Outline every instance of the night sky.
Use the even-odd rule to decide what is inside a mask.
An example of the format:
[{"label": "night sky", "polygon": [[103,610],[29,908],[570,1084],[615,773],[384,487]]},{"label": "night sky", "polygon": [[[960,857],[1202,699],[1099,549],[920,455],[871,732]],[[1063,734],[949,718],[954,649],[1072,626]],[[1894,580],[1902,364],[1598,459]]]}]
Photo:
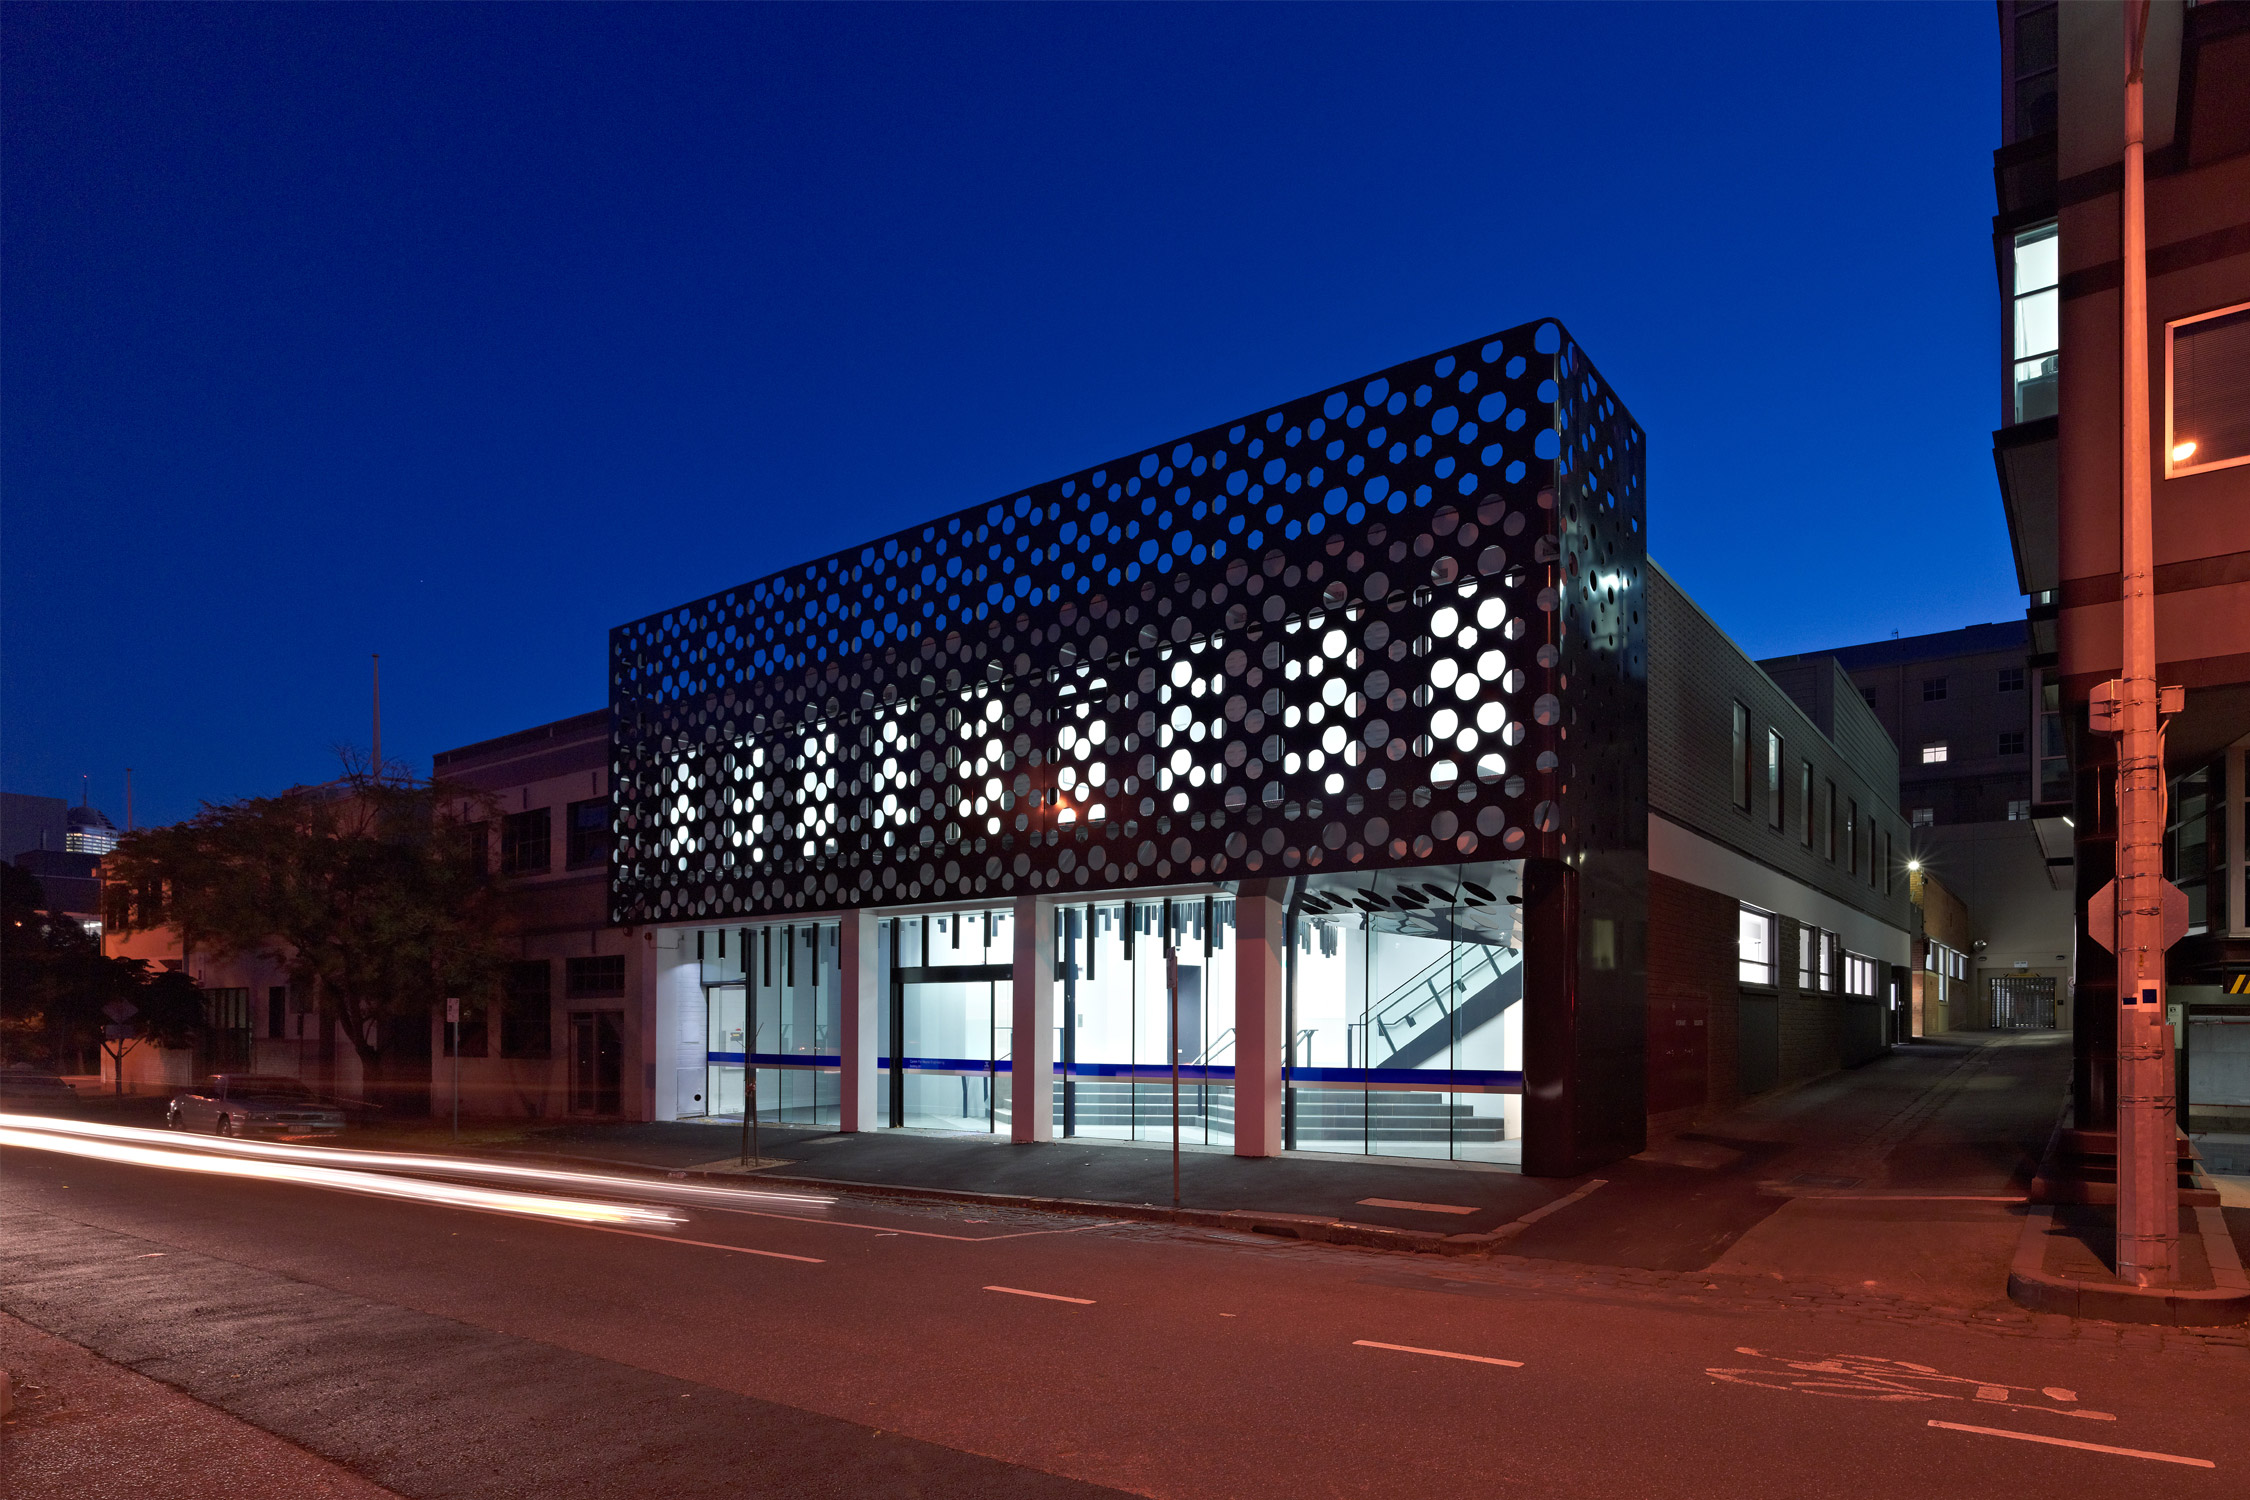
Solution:
[{"label": "night sky", "polygon": [[0,22],[0,785],[76,801],[81,773],[120,824],[128,765],[142,823],[335,773],[335,746],[367,743],[369,652],[383,653],[386,753],[426,769],[432,752],[602,706],[608,626],[1442,346],[1546,315],[1564,320],[1649,433],[1651,551],[1744,647],[1761,656],[2021,616],[1988,446],[1999,417],[1999,327],[1989,234],[1998,42],[1989,5],[874,8],[6,5]]}]

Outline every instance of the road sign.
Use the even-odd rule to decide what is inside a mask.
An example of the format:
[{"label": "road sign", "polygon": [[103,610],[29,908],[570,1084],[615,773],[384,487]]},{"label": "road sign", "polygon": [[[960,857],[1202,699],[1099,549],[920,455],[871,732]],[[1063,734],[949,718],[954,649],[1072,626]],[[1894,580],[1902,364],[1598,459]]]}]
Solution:
[{"label": "road sign", "polygon": [[104,1026],[103,1031],[105,1039],[115,1041],[131,1039],[133,1035],[133,1027],[121,1024]]},{"label": "road sign", "polygon": [[[2088,934],[2104,948],[2114,952],[2116,944],[2116,882],[2112,879],[2087,901]],[[2170,881],[2160,881],[2163,923],[2162,944],[2167,950],[2186,935],[2189,922],[2189,906],[2186,894]]]},{"label": "road sign", "polygon": [[112,1001],[103,1008],[103,1012],[115,1023],[122,1025],[139,1013],[137,1007],[129,1002],[121,999]]},{"label": "road sign", "polygon": [[445,1002],[446,1012],[445,1020],[450,1024],[458,1024],[460,1020],[460,1000],[456,997],[448,997]]}]

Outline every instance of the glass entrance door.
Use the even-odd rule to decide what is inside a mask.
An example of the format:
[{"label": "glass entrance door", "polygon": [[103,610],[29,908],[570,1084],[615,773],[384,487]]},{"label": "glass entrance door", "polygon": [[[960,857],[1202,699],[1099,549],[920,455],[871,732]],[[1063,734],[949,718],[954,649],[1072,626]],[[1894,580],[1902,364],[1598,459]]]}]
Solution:
[{"label": "glass entrance door", "polygon": [[888,1122],[891,1126],[989,1133],[1004,1127],[1009,1119],[1009,1057],[1011,1041],[1012,967],[1005,965],[900,967],[892,971]]}]

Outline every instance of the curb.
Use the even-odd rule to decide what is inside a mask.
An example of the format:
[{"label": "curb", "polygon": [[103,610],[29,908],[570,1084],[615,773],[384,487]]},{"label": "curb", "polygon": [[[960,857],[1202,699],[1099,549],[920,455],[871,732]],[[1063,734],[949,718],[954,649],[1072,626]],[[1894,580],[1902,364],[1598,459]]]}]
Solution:
[{"label": "curb", "polygon": [[2008,1296],[2017,1304],[2036,1311],[2116,1322],[2181,1327],[2229,1326],[2250,1320],[2250,1286],[2220,1209],[2195,1207],[2196,1228],[2210,1260],[2215,1286],[2209,1290],[2130,1287],[2114,1282],[2056,1275],[2045,1270],[2046,1241],[2053,1225],[2053,1205],[2029,1205],[2008,1283]]},{"label": "curb", "polygon": [[675,1180],[694,1178],[748,1187],[758,1184],[849,1193],[864,1196],[1027,1210],[1224,1230],[1351,1247],[1451,1256],[1490,1253],[1523,1232],[1539,1219],[1587,1195],[1605,1181],[1597,1178],[1487,1232],[1446,1234],[1438,1231],[1387,1228],[1320,1216],[1246,1210],[1216,1210],[877,1183],[766,1173],[717,1172],[698,1168],[666,1168],[599,1157],[523,1152],[508,1155],[653,1173]]}]

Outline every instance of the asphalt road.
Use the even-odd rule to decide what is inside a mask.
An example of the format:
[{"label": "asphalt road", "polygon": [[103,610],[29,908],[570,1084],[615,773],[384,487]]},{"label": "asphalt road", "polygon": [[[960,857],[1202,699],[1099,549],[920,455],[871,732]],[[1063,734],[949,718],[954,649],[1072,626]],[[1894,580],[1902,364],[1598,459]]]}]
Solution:
[{"label": "asphalt road", "polygon": [[2079,1483],[2158,1487],[2167,1495],[2241,1495],[2250,1478],[2250,1349],[2174,1334],[2035,1319],[1995,1327],[1833,1301],[1804,1309],[1635,1271],[1604,1281],[1530,1262],[1462,1263],[1155,1226],[857,1201],[750,1212],[700,1209],[675,1233],[647,1235],[12,1150],[0,1158],[0,1308],[288,1439],[404,1496],[1217,1495],[2043,1496]]}]

